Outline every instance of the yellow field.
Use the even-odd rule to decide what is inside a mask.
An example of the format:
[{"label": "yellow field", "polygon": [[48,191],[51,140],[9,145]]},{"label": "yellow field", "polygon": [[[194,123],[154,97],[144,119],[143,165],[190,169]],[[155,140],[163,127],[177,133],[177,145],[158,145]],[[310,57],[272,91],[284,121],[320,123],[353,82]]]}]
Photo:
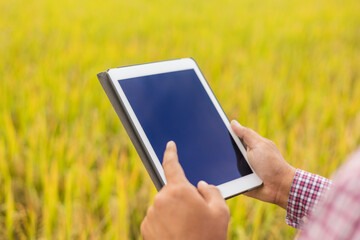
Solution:
[{"label": "yellow field", "polygon": [[[210,0],[154,1],[136,0],[52,1],[48,0],[10,1],[1,0],[0,5],[0,220],[0,239],[140,239],[139,225],[156,192],[141,162],[96,77],[96,73],[116,66],[183,57],[193,57],[197,61],[230,119],[237,118],[243,125],[253,128],[264,136],[275,141],[288,161],[294,166],[327,176],[331,174],[360,143],[360,0],[310,0],[296,1],[274,0]],[[228,239],[291,239],[296,232],[284,223],[285,212],[278,207],[241,196],[228,200],[232,216]]]}]

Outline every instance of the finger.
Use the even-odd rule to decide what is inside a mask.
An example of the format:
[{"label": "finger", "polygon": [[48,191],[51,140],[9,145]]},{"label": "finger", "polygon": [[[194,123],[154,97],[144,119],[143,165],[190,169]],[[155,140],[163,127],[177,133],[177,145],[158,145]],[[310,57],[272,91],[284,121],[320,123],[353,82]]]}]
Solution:
[{"label": "finger", "polygon": [[166,179],[168,184],[171,183],[177,183],[185,181],[187,181],[183,170],[178,160],[178,158],[176,146],[174,142],[170,141],[167,145],[164,155],[163,162],[163,167]]},{"label": "finger", "polygon": [[205,181],[199,181],[198,185],[198,189],[199,193],[203,196],[204,200],[210,205],[215,206],[217,206],[225,204],[226,205],[225,201],[221,194],[219,190],[216,186],[207,184]]},{"label": "finger", "polygon": [[251,129],[241,126],[236,120],[232,120],[231,122],[231,126],[235,133],[243,142],[246,146],[248,148],[254,148],[256,144],[262,140],[262,137],[257,133]]}]

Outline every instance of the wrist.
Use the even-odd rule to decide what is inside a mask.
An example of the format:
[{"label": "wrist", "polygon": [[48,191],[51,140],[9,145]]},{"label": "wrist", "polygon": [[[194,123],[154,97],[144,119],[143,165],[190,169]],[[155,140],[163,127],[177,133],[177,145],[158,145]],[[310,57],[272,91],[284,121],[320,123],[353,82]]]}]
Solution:
[{"label": "wrist", "polygon": [[276,195],[276,199],[275,204],[285,209],[287,208],[287,206],[289,195],[294,177],[296,172],[296,169],[293,167],[289,165],[289,167],[285,172],[284,176],[282,179],[280,184]]}]

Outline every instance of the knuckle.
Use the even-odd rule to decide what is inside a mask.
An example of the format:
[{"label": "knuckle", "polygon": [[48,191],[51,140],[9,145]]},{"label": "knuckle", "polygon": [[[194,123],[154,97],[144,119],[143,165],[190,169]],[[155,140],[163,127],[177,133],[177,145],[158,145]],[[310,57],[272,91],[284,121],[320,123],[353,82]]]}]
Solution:
[{"label": "knuckle", "polygon": [[171,160],[172,159],[176,157],[176,152],[172,150],[170,151],[168,151],[168,156]]},{"label": "knuckle", "polygon": [[220,190],[214,185],[209,185],[209,188],[213,191],[219,194],[221,194]]},{"label": "knuckle", "polygon": [[176,155],[176,153],[174,151],[170,150],[166,150],[165,154],[164,155],[164,159],[168,159],[166,160],[173,159]]},{"label": "knuckle", "polygon": [[169,196],[173,198],[180,198],[183,194],[185,192],[185,188],[181,185],[179,185],[176,187],[171,188],[171,191],[169,191]]},{"label": "knuckle", "polygon": [[151,206],[147,209],[147,213],[146,216],[151,216],[152,215],[154,211],[154,208],[155,207]]},{"label": "knuckle", "polygon": [[225,219],[230,219],[230,211],[226,204],[224,204],[218,207],[218,212],[217,212],[219,216],[220,217],[221,217]]},{"label": "knuckle", "polygon": [[144,219],[141,224],[140,229],[142,235],[145,239],[146,233],[147,235],[147,230],[146,226],[147,222],[146,224],[146,219]]},{"label": "knuckle", "polygon": [[173,158],[171,158],[167,156],[167,157],[164,158],[163,163],[162,165],[164,170],[166,171],[167,168],[168,170],[174,168],[175,161],[174,163]]},{"label": "knuckle", "polygon": [[214,185],[210,185],[208,186],[210,191],[214,194],[222,196],[220,190]]},{"label": "knuckle", "polygon": [[[169,185],[171,184],[167,185],[161,190],[161,194],[157,194],[155,197],[154,201],[154,205],[156,200],[157,203],[159,200],[160,204],[164,199],[164,198],[168,199],[175,196],[176,197],[178,195],[179,189],[178,185],[173,184]],[[159,195],[161,196],[156,196]]]},{"label": "knuckle", "polygon": [[189,184],[179,184],[178,189],[177,193],[178,192],[181,195],[183,195],[192,191],[194,189],[192,188],[193,186]]},{"label": "knuckle", "polygon": [[165,197],[163,194],[157,194],[154,199],[154,207],[157,208],[163,208],[166,202]]},{"label": "knuckle", "polygon": [[230,210],[225,204],[224,210],[225,208],[224,212],[227,217],[230,218]]},{"label": "knuckle", "polygon": [[164,185],[157,194],[157,195],[166,193],[168,191],[169,185],[167,184],[168,185]]},{"label": "knuckle", "polygon": [[269,143],[271,147],[276,147],[276,145],[274,141],[270,140],[269,139]]},{"label": "knuckle", "polygon": [[274,148],[272,147],[276,147],[276,145],[272,140],[264,138],[266,140],[264,141],[268,146]]},{"label": "knuckle", "polygon": [[186,197],[190,193],[193,191],[192,186],[193,185],[182,183],[181,184],[173,185],[173,187],[169,188],[169,196],[173,198],[177,198],[177,199]]},{"label": "knuckle", "polygon": [[247,127],[243,127],[243,131],[244,135],[248,135],[251,134],[251,129]]},{"label": "knuckle", "polygon": [[163,161],[163,163],[162,164],[164,169],[167,168],[170,162],[169,163],[167,155],[165,155]]},{"label": "knuckle", "polygon": [[267,139],[264,139],[258,143],[257,147],[261,149],[266,149],[271,145],[269,144]]}]

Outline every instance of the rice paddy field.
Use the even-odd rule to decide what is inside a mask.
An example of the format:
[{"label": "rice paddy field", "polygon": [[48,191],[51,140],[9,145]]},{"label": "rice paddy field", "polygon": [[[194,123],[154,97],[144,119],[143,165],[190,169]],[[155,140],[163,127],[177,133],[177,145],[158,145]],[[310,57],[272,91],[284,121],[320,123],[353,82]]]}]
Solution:
[{"label": "rice paddy field", "polygon": [[[287,161],[294,166],[328,177],[360,143],[360,0],[306,0],[300,1],[270,0],[180,0],[130,0],[55,1],[51,0],[1,0],[0,8],[0,239],[141,239],[139,226],[156,191],[126,133],[96,78],[98,72],[118,66],[185,57],[195,58],[228,116],[253,129],[276,143]],[[285,210],[241,195],[227,201],[232,216],[227,239],[292,239],[297,231],[285,224]]]}]

